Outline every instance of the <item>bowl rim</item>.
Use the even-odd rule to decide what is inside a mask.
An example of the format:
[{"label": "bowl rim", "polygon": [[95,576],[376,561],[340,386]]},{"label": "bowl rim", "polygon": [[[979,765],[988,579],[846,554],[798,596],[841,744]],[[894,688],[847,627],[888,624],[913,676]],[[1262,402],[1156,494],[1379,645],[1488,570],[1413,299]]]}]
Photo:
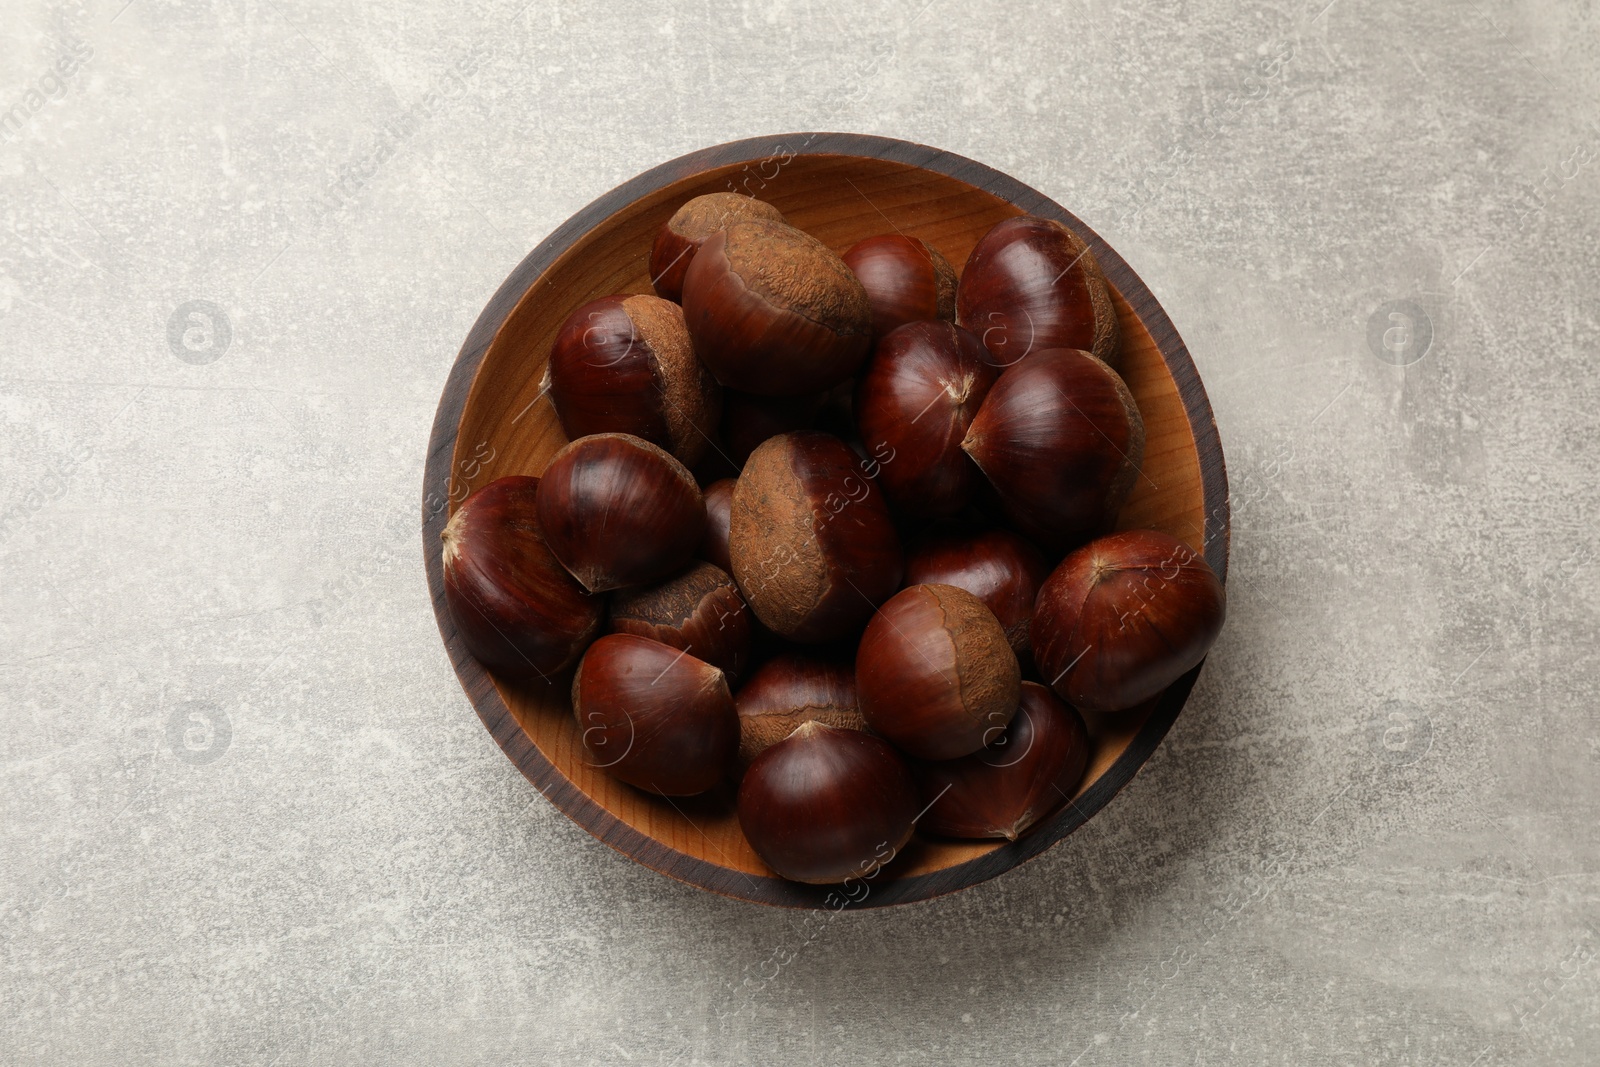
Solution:
[{"label": "bowl rim", "polygon": [[1203,555],[1225,584],[1231,531],[1226,467],[1214,416],[1192,358],[1160,303],[1119,254],[1076,216],[1034,188],[972,159],[913,142],[866,134],[805,132],[747,138],[693,151],[645,171],[590,202],[554,230],[519,262],[484,306],[460,348],[443,389],[429,441],[423,485],[422,532],[424,562],[438,626],[458,679],[486,728],[506,755],[550,802],[594,837],[635,861],[679,881],[726,896],[767,905],[806,908],[878,907],[927,900],[991,879],[1043,853],[1097,814],[1137,774],[1175,722],[1204,663],[1169,686],[1127,748],[1085,793],[1018,840],[942,870],[870,884],[870,874],[850,888],[808,886],[768,876],[750,874],[687,855],[627,824],[580,790],[533,743],[499,695],[489,675],[461,642],[444,598],[440,533],[450,514],[453,463],[459,425],[477,373],[496,334],[524,295],[570,246],[627,205],[663,187],[711,169],[804,156],[858,156],[904,164],[943,174],[994,195],[1028,213],[1063,221],[1090,244],[1106,275],[1141,319],[1175,381],[1197,450],[1205,511]]}]

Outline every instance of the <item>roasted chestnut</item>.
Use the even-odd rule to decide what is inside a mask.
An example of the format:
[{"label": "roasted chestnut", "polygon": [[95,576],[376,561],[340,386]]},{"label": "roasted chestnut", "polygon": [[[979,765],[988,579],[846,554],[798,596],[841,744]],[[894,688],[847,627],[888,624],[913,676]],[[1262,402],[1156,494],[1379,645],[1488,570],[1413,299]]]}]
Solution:
[{"label": "roasted chestnut", "polygon": [[985,349],[973,334],[950,323],[925,321],[903,325],[880,339],[858,382],[855,411],[862,440],[871,453],[884,456],[878,479],[890,501],[911,516],[928,517],[951,516],[967,504],[982,475],[962,448],[968,429],[999,373],[984,361]]},{"label": "roasted chestnut", "polygon": [[751,637],[748,610],[731,577],[712,563],[698,562],[679,575],[655,585],[617,592],[611,601],[610,630],[648,638],[688,652],[718,668],[731,678],[739,677],[749,658]]},{"label": "roasted chestnut", "polygon": [[441,532],[444,587],[450,614],[469,652],[492,671],[510,678],[544,677],[562,670],[576,660],[598,631],[603,617],[603,601],[586,593],[545,545],[537,517],[538,478],[510,475],[487,484],[466,498]]},{"label": "roasted chestnut", "polygon": [[1032,682],[1023,682],[1018,711],[1002,735],[980,751],[952,761],[914,763],[911,768],[918,781],[926,809],[918,823],[925,832],[960,838],[1002,838],[1014,841],[1032,825],[1071,798],[1084,774],[1090,751],[1088,735],[1081,717],[1047,688]]},{"label": "roasted chestnut", "polygon": [[632,434],[659,446],[691,467],[703,456],[719,423],[721,387],[696,357],[678,305],[651,295],[604,297],[579,307],[563,324],[552,347],[545,380],[555,410],[568,439],[609,432]]},{"label": "roasted chestnut", "polygon": [[853,662],[843,657],[785,652],[764,663],[734,695],[741,733],[739,753],[741,763],[748,765],[755,757],[793,732],[802,723],[815,720],[836,728],[865,730],[865,722],[860,713]]},{"label": "roasted chestnut", "polygon": [[684,279],[697,250],[707,237],[735,221],[754,218],[783,222],[783,216],[775,206],[743,194],[720,192],[698,196],[683,204],[659,230],[652,246],[649,263],[653,286],[659,296],[672,301],[680,301]]},{"label": "roasted chestnut", "polygon": [[1100,538],[1067,555],[1040,588],[1031,629],[1035,659],[1045,680],[1068,702],[1085,711],[1106,712],[1130,708],[1154,696],[1199,663],[1220,633],[1225,613],[1224,588],[1203,557],[1184,542],[1163,532],[1130,529]]},{"label": "roasted chestnut", "polygon": [[953,585],[977,596],[995,615],[1005,631],[1009,645],[1020,655],[1031,650],[1029,628],[1039,587],[1050,572],[1050,566],[1038,549],[1015,533],[997,527],[976,532],[940,531],[926,536],[908,553],[905,583]]},{"label": "roasted chestnut", "polygon": [[864,286],[872,311],[874,333],[880,338],[901,325],[922,320],[954,321],[957,280],[954,270],[943,255],[920,239],[899,234],[869,237],[853,245],[842,257]]},{"label": "roasted chestnut", "polygon": [[998,366],[1012,366],[1034,351],[1055,348],[1085,349],[1114,368],[1119,365],[1117,314],[1100,265],[1085,241],[1066,226],[1053,220],[1024,215],[998,222],[974,246],[963,269],[957,295],[957,322],[979,335]]},{"label": "roasted chestnut", "polygon": [[728,547],[729,529],[734,479],[726,478],[717,481],[706,487],[703,492],[706,515],[705,531],[698,552],[699,557],[713,564],[731,576],[731,564]]},{"label": "roasted chestnut", "polygon": [[1019,699],[1020,669],[1002,627],[991,611],[973,594],[950,585],[914,585],[898,593],[882,606],[868,624],[860,642],[856,662],[858,692],[862,714],[870,728],[912,756],[932,760],[951,759],[970,754],[995,741],[1015,713]]},{"label": "roasted chestnut", "polygon": [[779,876],[804,883],[826,884],[873,877],[909,840],[919,808],[916,785],[903,761],[885,741],[856,730],[835,728],[814,720],[802,724],[790,736],[762,752],[745,773],[738,792],[737,809],[740,826],[753,849]]},{"label": "roasted chestnut", "polygon": [[536,502],[540,525],[551,551],[588,591],[599,592],[660,580],[687,565],[702,538],[706,517],[702,495],[691,473],[667,452],[637,437],[624,434],[600,434],[577,439],[558,452],[545,470]]},{"label": "roasted chestnut", "polygon": [[693,795],[711,789],[730,770],[738,745],[738,720],[723,671],[681,650],[631,634],[612,634],[600,638],[586,651],[572,682],[572,708],[590,764],[637,788],[669,796]]},{"label": "roasted chestnut", "polygon": [[814,430],[772,437],[754,451],[734,487],[730,524],[729,547],[734,579],[759,620],[776,633],[793,641],[812,643],[842,638],[853,634],[899,586],[903,564],[898,536],[883,497],[856,454],[839,439]]},{"label": "roasted chestnut", "polygon": [[683,285],[684,316],[698,356],[727,387],[766,396],[794,396],[826,390],[850,377],[865,357],[871,340],[871,310],[861,283],[837,255],[815,238],[778,221],[752,220],[735,223],[707,238],[695,255]]},{"label": "roasted chestnut", "polygon": [[1065,549],[1111,527],[1138,476],[1144,449],[1144,424],[1134,399],[1119,375],[1087,352],[1066,349],[1038,350],[1000,375],[973,420],[962,447],[995,487],[1007,515],[1024,534],[1050,549]]}]

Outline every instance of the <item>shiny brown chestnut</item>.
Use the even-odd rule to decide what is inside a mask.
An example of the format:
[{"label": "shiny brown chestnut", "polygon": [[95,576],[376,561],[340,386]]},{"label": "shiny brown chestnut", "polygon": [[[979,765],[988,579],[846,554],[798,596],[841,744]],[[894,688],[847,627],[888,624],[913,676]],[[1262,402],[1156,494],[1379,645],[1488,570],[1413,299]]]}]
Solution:
[{"label": "shiny brown chestnut", "polygon": [[855,453],[839,439],[815,430],[776,436],[755,449],[734,487],[730,524],[729,547],[734,579],[760,622],[784,638],[808,644],[851,636],[899,586],[903,563],[898,535],[882,494]]},{"label": "shiny brown chestnut", "polygon": [[1068,702],[1085,711],[1106,712],[1127,709],[1155,696],[1201,661],[1220,632],[1225,617],[1225,595],[1220,581],[1201,555],[1184,542],[1162,532],[1130,529],[1100,538],[1067,555],[1040,588],[1031,629],[1035,658],[1045,680]]},{"label": "shiny brown chestnut", "polygon": [[728,546],[733,489],[735,482],[733,478],[724,478],[712,483],[703,490],[706,515],[705,531],[697,553],[699,557],[713,564],[731,576],[732,570]]},{"label": "shiny brown chestnut", "polygon": [[1004,631],[992,612],[975,595],[951,585],[912,585],[886,602],[865,628],[856,656],[857,684],[862,714],[870,728],[910,755],[929,760],[949,760],[978,751],[1000,735],[1018,708],[1020,668]]},{"label": "shiny brown chestnut", "polygon": [[537,500],[539,522],[551,551],[588,591],[599,592],[661,580],[687,564],[703,536],[706,516],[702,495],[691,473],[669,453],[637,437],[624,434],[600,434],[581,438],[560,449],[545,470]]},{"label": "shiny brown chestnut", "polygon": [[557,334],[545,372],[545,384],[565,434],[571,440],[598,433],[628,433],[658,445],[691,467],[703,456],[719,423],[722,388],[695,355],[679,306],[650,295],[616,295],[589,302],[572,313]]},{"label": "shiny brown chestnut", "polygon": [[819,393],[793,397],[764,397],[728,389],[725,394],[721,433],[725,451],[734,463],[741,466],[761,443],[777,435],[812,428],[827,395]]},{"label": "shiny brown chestnut", "polygon": [[925,320],[955,321],[956,273],[943,255],[920,239],[899,234],[890,234],[866,238],[852,246],[842,257],[863,285],[872,309],[874,333],[880,338],[906,323]]},{"label": "shiny brown chestnut", "polygon": [[1047,688],[1034,682],[1023,682],[1018,711],[1002,735],[981,751],[950,761],[913,763],[912,770],[920,786],[925,810],[919,825],[926,832],[957,838],[1002,838],[1012,841],[1072,797],[1086,769],[1090,751],[1089,739],[1081,716]]},{"label": "shiny brown chestnut", "polygon": [[778,875],[791,880],[814,884],[829,884],[873,877],[909,841],[919,806],[915,782],[901,757],[883,740],[855,730],[837,729],[815,720],[801,724],[790,736],[762,752],[745,773],[738,792],[737,810],[740,826],[753,849]]},{"label": "shiny brown chestnut", "polygon": [[1000,375],[974,419],[962,447],[992,483],[1008,516],[1024,534],[1048,549],[1066,549],[1110,527],[1138,477],[1145,444],[1144,424],[1132,394],[1118,374],[1088,353],[1069,349],[1038,350]]},{"label": "shiny brown chestnut", "polygon": [[468,496],[441,532],[443,575],[447,605],[468,650],[491,671],[509,678],[543,677],[559,672],[575,661],[599,630],[604,608],[602,599],[589,595],[547,548],[537,518],[538,478],[511,475],[494,481]]},{"label": "shiny brown chestnut", "polygon": [[738,724],[731,693],[722,670],[668,645],[629,634],[601,636],[585,653],[572,682],[572,708],[589,763],[638,788],[668,796],[695,795],[715,786],[730,769],[738,746]]},{"label": "shiny brown chestnut", "polygon": [[734,221],[757,218],[783,223],[782,213],[772,205],[740,193],[720,192],[695,197],[681,206],[657,233],[651,249],[649,264],[653,287],[659,296],[671,301],[681,301],[684,279],[697,250],[711,234],[718,232]]},{"label": "shiny brown chestnut", "polygon": [[908,553],[905,582],[909,584],[943,584],[958,587],[978,597],[995,615],[1005,631],[1009,645],[1020,655],[1031,650],[1029,628],[1039,587],[1051,571],[1048,561],[1034,545],[1012,532],[998,527],[975,532],[941,531],[929,534]]},{"label": "shiny brown chestnut", "polygon": [[998,222],[975,245],[964,266],[957,295],[957,321],[980,336],[997,366],[1012,366],[1034,351],[1053,348],[1085,349],[1115,368],[1120,361],[1117,314],[1102,270],[1087,243],[1066,226],[1053,220],[1024,215]]},{"label": "shiny brown chestnut", "polygon": [[983,476],[961,447],[969,428],[1000,372],[985,362],[985,350],[975,335],[951,323],[925,321],[906,324],[881,337],[859,378],[854,409],[862,441],[873,454],[884,456],[878,479],[888,499],[907,514],[919,517],[951,516],[967,504]]},{"label": "shiny brown chestnut", "polygon": [[694,256],[683,286],[684,316],[698,356],[725,386],[764,396],[794,396],[826,390],[852,376],[866,355],[871,339],[871,311],[863,286],[841,259],[818,240],[786,224],[759,219],[735,223],[709,237]]},{"label": "shiny brown chestnut", "polygon": [[736,679],[746,666],[750,653],[751,636],[749,612],[731,577],[716,565],[701,561],[680,574],[655,585],[617,592],[611,602],[610,631],[641,636],[690,653],[722,670],[731,679]]},{"label": "shiny brown chestnut", "polygon": [[791,734],[802,723],[814,720],[835,728],[863,730],[867,727],[860,713],[853,662],[843,657],[785,652],[762,664],[735,694],[735,705],[740,723],[739,761],[748,766],[759,754]]}]

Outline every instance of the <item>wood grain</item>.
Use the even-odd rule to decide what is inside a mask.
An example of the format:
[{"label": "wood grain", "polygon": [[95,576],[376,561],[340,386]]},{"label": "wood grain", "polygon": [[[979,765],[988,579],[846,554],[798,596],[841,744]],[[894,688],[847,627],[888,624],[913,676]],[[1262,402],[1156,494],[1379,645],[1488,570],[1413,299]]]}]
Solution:
[{"label": "wood grain", "polygon": [[840,251],[866,236],[896,231],[924,239],[959,267],[978,238],[997,221],[1022,212],[1057,218],[1089,241],[1112,284],[1123,331],[1124,372],[1147,424],[1145,469],[1119,524],[1163,529],[1191,543],[1225,580],[1229,522],[1224,461],[1211,412],[1192,360],[1157,301],[1116,253],[1075,217],[1036,191],[971,160],[908,142],[857,135],[815,133],[749,140],[705,149],[652,169],[595,201],[555,231],[516,268],[485,308],[460,351],[441,400],[429,448],[422,515],[424,557],[441,633],[463,687],[497,743],[546,797],[602,841],[658,871],[706,889],[766,904],[803,907],[878,906],[930,898],[995,876],[1048,848],[1100,810],[1148,758],[1180,711],[1200,667],[1142,709],[1094,727],[1095,750],[1083,785],[1070,803],[1015,844],[916,841],[893,866],[840,892],[774,878],[739,833],[728,788],[685,801],[641,794],[583,763],[570,710],[567,677],[518,686],[495,681],[463,648],[444,604],[438,536],[451,510],[472,490],[505,474],[538,474],[565,439],[539,384],[554,333],[573,308],[602,295],[651,292],[647,262],[654,231],[686,198],[730,188],[775,203],[790,221]]}]

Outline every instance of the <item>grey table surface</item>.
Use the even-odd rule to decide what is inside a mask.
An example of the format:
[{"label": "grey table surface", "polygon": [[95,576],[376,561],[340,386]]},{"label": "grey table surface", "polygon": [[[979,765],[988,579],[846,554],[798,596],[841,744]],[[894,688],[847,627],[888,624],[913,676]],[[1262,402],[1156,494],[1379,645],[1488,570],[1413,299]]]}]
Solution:
[{"label": "grey table surface", "polygon": [[[0,686],[1,1064],[869,1063],[1590,1065],[1600,1061],[1600,669],[1596,523],[1600,19],[1593,4],[1497,0],[957,4],[954,0],[651,4],[96,1],[83,6],[6,3],[0,29]],[[430,420],[457,347],[489,294],[528,250],[583,204],[644,168],[710,143],[807,128],[870,132],[938,145],[1006,171],[1067,205],[1119,249],[1164,303],[1204,375],[1228,455],[1235,504],[1229,622],[1185,713],[1143,773],[1102,815],[1031,865],[936,903],[837,917],[810,938],[799,915],[723,899],[674,883],[609,851],[551,807],[492,744],[457,685],[433,622],[415,527]]]}]

